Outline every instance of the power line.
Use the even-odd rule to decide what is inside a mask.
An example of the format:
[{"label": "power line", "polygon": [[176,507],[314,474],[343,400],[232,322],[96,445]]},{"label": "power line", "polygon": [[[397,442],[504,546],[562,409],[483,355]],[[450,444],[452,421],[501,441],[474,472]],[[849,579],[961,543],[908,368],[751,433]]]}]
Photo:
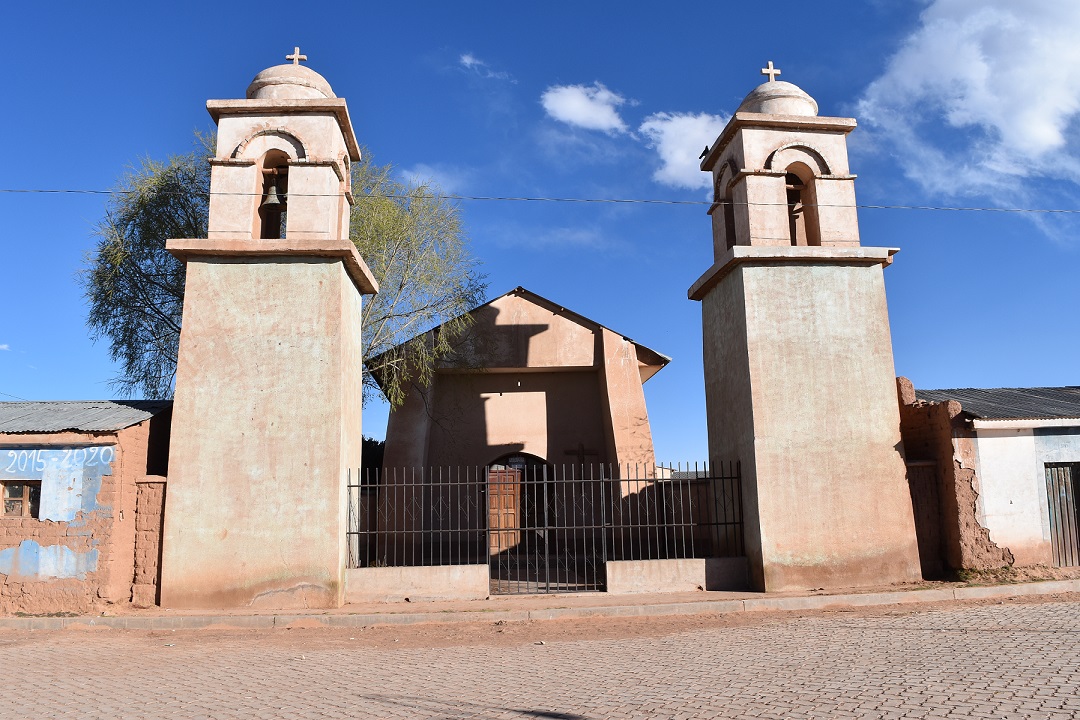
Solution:
[{"label": "power line", "polygon": [[[654,199],[642,198],[583,198],[527,196],[486,196],[451,194],[370,194],[358,196],[358,201],[367,198],[392,199],[428,199],[462,201],[547,202],[560,203],[626,204],[703,206],[722,205],[728,203],[741,206],[780,206],[787,207],[789,203],[774,203],[748,202],[732,203],[728,201]],[[1037,214],[1080,214],[1080,209],[1056,208],[1033,208],[978,206],[951,206],[884,204],[861,204],[849,205],[827,204],[805,204],[804,207],[820,207],[827,208],[854,207],[859,209],[964,212],[1030,213]],[[0,188],[0,194],[75,194],[98,195],[133,194],[139,192],[135,190],[53,189],[24,189]],[[264,193],[212,192],[208,195],[229,196],[260,196]],[[293,197],[340,197],[340,194],[320,194],[288,193]]]},{"label": "power line", "polygon": [[0,395],[22,401],[29,401],[25,398],[24,398],[7,393],[3,392],[0,392]]}]

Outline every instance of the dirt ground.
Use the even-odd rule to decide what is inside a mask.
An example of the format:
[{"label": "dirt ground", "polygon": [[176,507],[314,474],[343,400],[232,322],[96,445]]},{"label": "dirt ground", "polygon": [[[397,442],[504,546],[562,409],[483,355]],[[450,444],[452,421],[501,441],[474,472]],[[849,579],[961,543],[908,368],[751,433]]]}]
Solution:
[{"label": "dirt ground", "polygon": [[358,628],[299,627],[270,629],[216,629],[159,631],[119,630],[106,628],[47,631],[0,630],[0,646],[12,647],[43,642],[79,641],[87,633],[114,633],[160,640],[163,644],[198,645],[211,649],[216,645],[234,644],[239,638],[268,647],[288,648],[297,652],[342,648],[396,649],[482,646],[503,647],[580,640],[591,641],[659,637],[705,629],[771,625],[808,617],[834,617],[838,618],[903,616],[966,607],[994,605],[1029,605],[1049,603],[1080,603],[1080,592],[1002,599],[954,601],[812,611],[759,611],[735,613],[641,617],[601,617],[530,621],[460,622],[370,626]]}]

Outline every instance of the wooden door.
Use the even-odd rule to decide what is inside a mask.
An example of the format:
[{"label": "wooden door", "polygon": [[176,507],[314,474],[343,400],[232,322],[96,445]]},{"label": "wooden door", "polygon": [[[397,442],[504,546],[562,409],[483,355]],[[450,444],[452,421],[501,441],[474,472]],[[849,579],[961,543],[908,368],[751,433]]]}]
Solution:
[{"label": "wooden door", "polygon": [[521,481],[521,471],[514,469],[490,469],[488,476],[488,507],[489,551],[492,556],[513,549],[520,541],[520,527],[519,504]]}]

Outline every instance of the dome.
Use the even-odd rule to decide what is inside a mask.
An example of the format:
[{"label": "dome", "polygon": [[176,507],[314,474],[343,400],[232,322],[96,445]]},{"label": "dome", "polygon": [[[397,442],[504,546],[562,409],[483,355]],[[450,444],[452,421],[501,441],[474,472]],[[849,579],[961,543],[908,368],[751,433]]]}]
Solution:
[{"label": "dome", "polygon": [[779,115],[816,116],[818,112],[818,106],[815,100],[799,87],[791,83],[780,81],[767,81],[756,88],[745,97],[737,111]]},{"label": "dome", "polygon": [[316,99],[336,97],[327,81],[319,74],[306,66],[295,64],[284,64],[268,68],[257,74],[247,89],[246,95],[247,99]]}]

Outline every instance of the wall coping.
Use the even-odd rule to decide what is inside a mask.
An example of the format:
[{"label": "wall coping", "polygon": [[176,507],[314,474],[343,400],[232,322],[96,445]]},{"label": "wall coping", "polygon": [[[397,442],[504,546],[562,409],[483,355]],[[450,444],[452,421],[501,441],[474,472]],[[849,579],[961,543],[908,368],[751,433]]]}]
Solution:
[{"label": "wall coping", "polygon": [[688,299],[701,301],[715,285],[737,267],[744,264],[761,265],[816,264],[839,265],[891,265],[893,255],[899,252],[898,248],[823,246],[763,246],[735,245],[727,250],[688,290]]},{"label": "wall coping", "polygon": [[222,239],[167,239],[165,248],[176,257],[185,263],[193,257],[206,256],[232,257],[251,256],[279,257],[284,256],[314,256],[341,259],[349,276],[361,294],[375,294],[379,291],[378,283],[352,242],[348,240],[304,239],[273,239],[226,238]]}]

